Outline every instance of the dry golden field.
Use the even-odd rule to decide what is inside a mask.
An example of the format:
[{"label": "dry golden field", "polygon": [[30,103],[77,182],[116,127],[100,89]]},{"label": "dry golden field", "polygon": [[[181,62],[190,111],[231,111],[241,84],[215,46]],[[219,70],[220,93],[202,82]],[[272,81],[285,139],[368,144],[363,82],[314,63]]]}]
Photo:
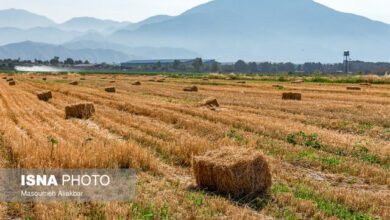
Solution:
[{"label": "dry golden field", "polygon": [[[0,219],[273,219],[390,219],[390,85],[358,85],[362,90],[347,90],[348,84],[269,82],[254,80],[241,81],[222,79],[167,78],[164,82],[157,82],[162,76],[91,75],[81,76],[69,73],[65,80],[63,76],[47,75],[44,82],[42,74],[13,74],[16,85],[11,87],[4,79],[0,79],[0,168],[135,168],[137,172],[137,201],[132,203],[1,203],[0,208]],[[192,157],[223,146],[255,149],[265,154],[272,170],[273,184],[269,195],[255,198],[251,201],[235,199],[196,187],[191,168]],[[64,110],[67,105],[91,101],[96,107],[96,113],[87,120],[65,118]],[[212,110],[199,104],[206,97],[216,97],[221,107]],[[282,100],[282,92],[302,93],[302,101]],[[54,97],[47,102],[38,100],[36,93],[49,89]],[[199,88],[199,92],[184,92],[183,88],[194,85]],[[116,93],[105,92],[105,88],[116,86]],[[57,140],[51,156],[52,145],[47,141],[51,138]],[[131,85],[138,80],[142,85]],[[69,85],[76,80],[79,85]]]}]

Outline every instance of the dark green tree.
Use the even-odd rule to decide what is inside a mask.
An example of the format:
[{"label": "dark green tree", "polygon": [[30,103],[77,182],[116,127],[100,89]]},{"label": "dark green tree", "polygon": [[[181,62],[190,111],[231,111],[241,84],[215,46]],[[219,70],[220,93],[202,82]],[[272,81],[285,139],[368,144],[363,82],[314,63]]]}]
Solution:
[{"label": "dark green tree", "polygon": [[211,66],[211,72],[216,73],[220,72],[219,71],[219,66],[217,62],[213,62]]},{"label": "dark green tree", "polygon": [[197,73],[200,73],[203,65],[203,60],[200,58],[196,58],[192,64],[194,68]]},{"label": "dark green tree", "polygon": [[58,65],[59,63],[59,58],[60,57],[56,56],[54,58],[50,60],[50,64],[53,65]]},{"label": "dark green tree", "polygon": [[247,72],[248,70],[248,65],[242,60],[238,60],[235,64],[234,66],[235,70],[235,71],[240,72]]},{"label": "dark green tree", "polygon": [[70,58],[67,58],[64,62],[64,64],[73,65],[74,64],[74,60]]}]

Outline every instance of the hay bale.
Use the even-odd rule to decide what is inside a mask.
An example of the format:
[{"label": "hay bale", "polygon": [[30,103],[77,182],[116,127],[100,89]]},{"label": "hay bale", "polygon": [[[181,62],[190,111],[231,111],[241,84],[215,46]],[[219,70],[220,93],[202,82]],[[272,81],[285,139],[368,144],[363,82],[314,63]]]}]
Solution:
[{"label": "hay bale", "polygon": [[216,98],[210,98],[212,97],[208,98],[202,101],[202,105],[204,106],[215,107],[219,107],[219,104]]},{"label": "hay bale", "polygon": [[208,78],[203,78],[202,80],[206,81],[210,80]]},{"label": "hay bale", "polygon": [[67,76],[65,76],[61,78],[65,79],[69,79],[68,78]]},{"label": "hay bale", "polygon": [[78,85],[78,82],[76,81],[72,81],[72,82],[68,84],[72,85]]},{"label": "hay bale", "polygon": [[163,79],[158,79],[157,82],[164,82],[165,81],[164,77]]},{"label": "hay bale", "polygon": [[141,85],[141,82],[137,81],[137,82],[132,83],[132,85]]},{"label": "hay bale", "polygon": [[44,77],[44,78],[41,79],[44,81],[46,81],[48,79]]},{"label": "hay bale", "polygon": [[9,86],[13,86],[17,84],[16,83],[15,81],[9,81]]},{"label": "hay bale", "polygon": [[147,81],[151,82],[155,82],[155,79],[150,79]]},{"label": "hay bale", "polygon": [[237,83],[241,84],[245,84],[247,82],[245,81],[238,81]]},{"label": "hay bale", "polygon": [[304,80],[297,80],[292,82],[294,84],[299,84],[304,83]]},{"label": "hay bale", "polygon": [[187,87],[183,89],[183,91],[190,92],[198,92],[198,88],[195,86],[190,86],[192,87]]},{"label": "hay bale", "polygon": [[116,92],[116,88],[114,87],[109,87],[105,88],[105,91],[111,93],[115,93]]},{"label": "hay bale", "polygon": [[30,79],[34,79],[33,75],[32,77],[31,75]]},{"label": "hay bale", "polygon": [[74,117],[73,118],[87,119],[92,116],[92,115],[95,111],[94,105],[91,103],[81,103],[83,104],[78,104],[67,106],[65,107],[65,111],[66,119]]},{"label": "hay bale", "polygon": [[366,86],[371,86],[371,84],[369,83],[362,83],[359,85]]},{"label": "hay bale", "polygon": [[302,97],[301,93],[283,93],[282,98],[284,100],[301,100],[302,98]]},{"label": "hay bale", "polygon": [[52,98],[52,94],[51,91],[45,91],[37,93],[37,96],[39,100],[47,101]]},{"label": "hay bale", "polygon": [[12,78],[8,78],[6,81],[8,82],[13,81],[15,80]]},{"label": "hay bale", "polygon": [[110,81],[110,83],[115,83],[117,81]]},{"label": "hay bale", "polygon": [[2,79],[5,79],[6,81],[7,77],[3,76],[5,77],[2,77]]},{"label": "hay bale", "polygon": [[347,87],[347,90],[361,90],[361,88],[359,87]]},{"label": "hay bale", "polygon": [[210,151],[203,156],[194,157],[192,163],[193,173],[195,177],[197,185],[201,187],[205,187],[223,194],[229,194],[235,196],[241,196],[256,193],[264,193],[268,191],[272,184],[272,178],[270,166],[264,157],[259,151],[252,149],[233,147],[225,147],[218,150]]},{"label": "hay bale", "polygon": [[87,80],[84,78],[80,78],[80,80]]}]

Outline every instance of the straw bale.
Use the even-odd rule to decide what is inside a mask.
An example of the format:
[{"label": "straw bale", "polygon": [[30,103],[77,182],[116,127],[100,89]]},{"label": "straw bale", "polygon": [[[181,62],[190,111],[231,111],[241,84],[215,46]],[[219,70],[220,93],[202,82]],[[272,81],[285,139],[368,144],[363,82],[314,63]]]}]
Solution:
[{"label": "straw bale", "polygon": [[65,111],[66,119],[73,117],[76,118],[84,119],[88,119],[95,111],[94,105],[91,103],[80,103],[82,104],[78,104],[67,106],[65,107]]},{"label": "straw bale", "polygon": [[193,173],[195,177],[197,185],[200,187],[205,187],[223,194],[229,194],[235,196],[241,196],[256,193],[264,193],[268,191],[272,184],[272,179],[270,166],[263,155],[258,150],[236,147],[224,147],[217,150],[207,152],[206,155],[194,157],[192,163]]},{"label": "straw bale", "polygon": [[301,100],[302,98],[302,97],[301,93],[283,93],[282,98],[284,100]]},{"label": "straw bale", "polygon": [[52,98],[52,94],[51,91],[44,91],[37,93],[37,96],[39,100],[47,101]]},{"label": "straw bale", "polygon": [[197,92],[198,90],[199,89],[195,86],[190,86],[192,87],[187,87],[183,89],[183,91],[192,92]]}]

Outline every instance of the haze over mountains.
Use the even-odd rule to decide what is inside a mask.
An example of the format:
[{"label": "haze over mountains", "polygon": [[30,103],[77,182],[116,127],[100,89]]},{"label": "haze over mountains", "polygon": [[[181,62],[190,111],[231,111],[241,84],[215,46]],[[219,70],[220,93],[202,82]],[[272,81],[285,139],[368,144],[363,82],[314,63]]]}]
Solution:
[{"label": "haze over mountains", "polygon": [[[91,18],[75,18],[62,24],[56,24],[49,19],[23,11],[15,10],[0,11],[0,45],[25,41],[30,41],[60,45],[60,47],[52,47],[49,51],[67,49],[81,56],[86,56],[84,49],[92,51],[99,57],[94,60],[105,60],[109,62],[121,62],[125,59],[138,58],[150,59],[171,58],[193,58],[199,56],[206,58],[214,58],[220,61],[235,61],[240,58],[249,61],[268,61],[283,62],[290,61],[298,63],[310,61],[331,62],[340,62],[343,50],[351,50],[353,59],[372,61],[390,61],[390,25],[351,14],[339,12],[310,0],[215,0],[189,10],[178,16],[155,16],[139,23],[121,22]],[[18,52],[12,56],[22,55],[42,59],[44,51],[22,49],[24,44],[19,45],[15,44],[11,47],[19,47]],[[0,48],[0,58],[8,55]],[[98,50],[109,50],[103,55]],[[10,19],[17,16],[19,20]],[[61,53],[67,55],[71,53]]]}]

